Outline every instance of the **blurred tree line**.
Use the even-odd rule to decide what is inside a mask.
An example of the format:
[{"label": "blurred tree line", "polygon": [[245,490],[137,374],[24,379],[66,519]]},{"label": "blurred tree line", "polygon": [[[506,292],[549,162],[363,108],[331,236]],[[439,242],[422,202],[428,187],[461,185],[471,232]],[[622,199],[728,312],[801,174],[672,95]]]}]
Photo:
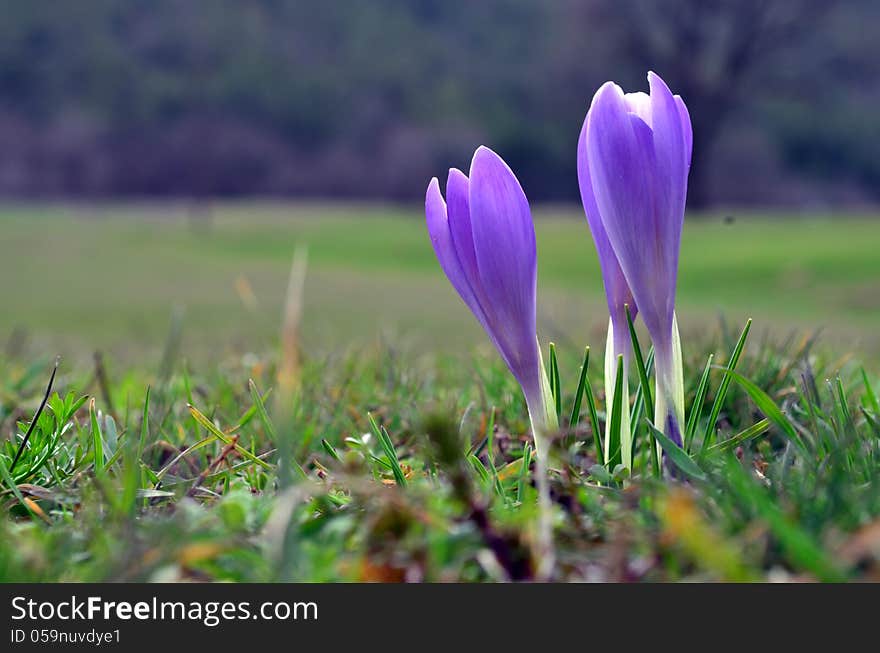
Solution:
[{"label": "blurred tree line", "polygon": [[688,102],[695,126],[695,156],[691,190],[692,204],[764,204],[801,206],[874,202],[880,193],[880,4],[875,0],[415,0],[211,0],[79,0],[75,2],[0,0],[0,193],[6,196],[277,195],[420,199],[428,179],[453,165],[466,169],[474,146],[484,143],[499,151],[517,172],[532,199],[576,200],[575,142],[592,94],[608,78],[629,90],[646,90],[645,71],[655,69]]}]

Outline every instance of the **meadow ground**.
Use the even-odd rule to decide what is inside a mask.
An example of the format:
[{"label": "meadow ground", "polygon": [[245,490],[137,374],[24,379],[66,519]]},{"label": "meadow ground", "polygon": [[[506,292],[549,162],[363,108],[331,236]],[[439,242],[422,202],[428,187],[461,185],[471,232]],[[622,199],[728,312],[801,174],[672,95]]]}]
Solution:
[{"label": "meadow ground", "polygon": [[[191,211],[162,207],[7,208],[0,216],[1,335],[6,339],[0,358],[0,580],[494,580],[535,578],[536,520],[527,417],[519,391],[438,269],[417,208],[231,204]],[[679,286],[688,415],[686,452],[671,451],[665,470],[653,459],[647,407],[636,399],[631,407],[640,442],[632,480],[599,457],[594,437],[605,421],[601,357],[606,315],[595,255],[582,217],[573,210],[538,209],[541,337],[559,343],[561,430],[550,459],[557,580],[880,579],[880,407],[876,392],[880,349],[880,225],[864,217],[704,216],[685,225]],[[280,318],[293,251],[305,244],[308,258],[299,359],[278,351]],[[64,357],[48,406],[30,429],[56,353]],[[717,367],[731,365],[746,315],[755,321],[734,376]],[[585,344],[594,346],[585,389],[577,382]],[[802,335],[823,328],[816,343]]]},{"label": "meadow ground", "polygon": [[[373,341],[380,333],[423,351],[451,351],[485,342],[477,326],[445,279],[429,246],[420,209],[349,206],[229,204],[211,208],[139,207],[8,208],[0,213],[0,293],[6,308],[0,314],[0,337],[27,333],[43,349],[74,358],[98,349],[134,359],[161,351],[174,310],[182,310],[183,350],[189,358],[216,354],[218,348],[260,349],[276,338],[292,254],[297,245],[306,245],[309,261],[304,301],[303,342],[321,349]],[[720,214],[690,219],[684,230],[680,266],[678,308],[683,331],[701,333],[722,314],[736,324],[751,316],[758,332],[768,329],[777,334],[822,328],[826,344],[841,343],[864,358],[880,355],[880,222],[864,217],[737,216],[731,223]],[[541,337],[571,344],[574,350],[603,344],[606,314],[597,259],[580,211],[538,208],[537,213]]]}]

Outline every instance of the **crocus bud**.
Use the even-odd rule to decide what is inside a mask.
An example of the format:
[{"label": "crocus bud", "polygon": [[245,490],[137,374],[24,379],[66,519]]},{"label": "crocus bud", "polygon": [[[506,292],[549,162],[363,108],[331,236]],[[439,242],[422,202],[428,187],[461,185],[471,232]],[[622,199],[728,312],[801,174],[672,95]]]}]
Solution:
[{"label": "crocus bud", "polygon": [[430,181],[426,198],[426,216],[429,235],[439,262],[450,282],[482,326],[522,388],[532,422],[539,453],[543,453],[542,433],[557,429],[555,412],[548,398],[549,388],[536,335],[536,300],[537,260],[535,234],[527,198],[513,172],[496,153],[484,146],[475,152],[470,169],[470,178],[456,168],[449,171],[445,202],[436,177]]},{"label": "crocus bud", "polygon": [[678,260],[692,147],[692,129],[687,109],[679,96],[674,96],[659,75],[648,73],[650,95],[643,93],[626,94],[615,83],[607,82],[595,94],[584,125],[579,165],[582,190],[585,179],[592,192],[593,206],[655,347],[656,373],[657,378],[655,424],[680,446],[684,413],[680,346],[674,312]]}]

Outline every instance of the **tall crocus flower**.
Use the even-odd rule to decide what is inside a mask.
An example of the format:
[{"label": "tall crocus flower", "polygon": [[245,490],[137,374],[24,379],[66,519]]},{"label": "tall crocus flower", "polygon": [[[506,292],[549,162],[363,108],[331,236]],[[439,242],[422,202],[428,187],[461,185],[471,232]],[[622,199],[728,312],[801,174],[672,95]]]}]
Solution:
[{"label": "tall crocus flower", "polygon": [[426,204],[427,228],[437,257],[448,279],[482,326],[521,387],[526,401],[536,445],[539,494],[542,505],[541,548],[542,566],[552,565],[552,550],[550,545],[549,492],[546,478],[547,434],[557,429],[557,420],[536,334],[536,305],[537,259],[535,234],[527,198],[513,172],[496,153],[485,147],[479,147],[473,156],[469,177],[457,169],[449,170],[445,202],[436,177],[432,179],[427,189]]},{"label": "tall crocus flower", "polygon": [[[618,358],[622,357],[624,369],[621,393],[625,403],[628,398],[628,370],[631,347],[625,307],[629,306],[632,319],[636,317],[637,309],[633,296],[602,222],[592,185],[586,141],[590,116],[588,112],[579,138],[577,162],[578,178],[583,206],[598,255],[610,315],[605,356],[605,386],[606,404],[609,408],[615,392],[617,366]],[[624,467],[632,469],[632,437],[628,409],[621,413],[621,457]],[[606,423],[604,455],[606,464],[612,455],[610,448],[611,419],[609,414]]]},{"label": "tall crocus flower", "polygon": [[585,194],[600,222],[655,347],[656,383],[655,424],[677,443],[681,444],[681,426],[685,420],[680,346],[674,308],[678,261],[692,146],[692,130],[689,115],[682,99],[672,93],[659,75],[648,73],[650,93],[625,93],[615,83],[607,82],[595,94],[584,125],[579,154],[579,169],[582,191],[586,184],[591,192]]}]

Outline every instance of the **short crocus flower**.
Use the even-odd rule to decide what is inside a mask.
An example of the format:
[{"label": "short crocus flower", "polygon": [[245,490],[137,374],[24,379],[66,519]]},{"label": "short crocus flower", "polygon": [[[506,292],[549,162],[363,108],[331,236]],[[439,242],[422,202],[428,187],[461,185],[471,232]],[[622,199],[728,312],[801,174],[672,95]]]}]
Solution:
[{"label": "short crocus flower", "polygon": [[587,185],[602,227],[654,344],[657,375],[655,424],[681,446],[680,426],[684,420],[681,355],[674,309],[678,261],[692,146],[692,130],[689,115],[681,97],[672,94],[659,75],[648,73],[650,93],[625,93],[615,83],[607,82],[595,94],[585,122],[579,154],[579,170],[582,188]]},{"label": "short crocus flower", "polygon": [[536,470],[540,507],[538,547],[538,578],[548,578],[553,566],[552,526],[549,486],[546,470],[549,447],[547,435],[558,428],[556,413],[536,334],[537,255],[534,228],[527,199],[513,172],[497,154],[485,147],[479,147],[472,158],[469,178],[456,168],[449,171],[444,202],[437,178],[431,180],[426,195],[426,216],[429,235],[437,257],[448,279],[482,326],[521,387],[527,404],[537,453]]},{"label": "short crocus flower", "polygon": [[437,257],[448,279],[482,326],[521,387],[526,400],[539,452],[543,453],[542,434],[557,429],[556,416],[548,397],[549,388],[536,335],[536,301],[537,259],[535,234],[527,198],[513,172],[496,153],[484,146],[474,153],[469,177],[457,169],[449,170],[445,202],[436,177],[431,180],[426,195],[426,216],[429,235]]}]

